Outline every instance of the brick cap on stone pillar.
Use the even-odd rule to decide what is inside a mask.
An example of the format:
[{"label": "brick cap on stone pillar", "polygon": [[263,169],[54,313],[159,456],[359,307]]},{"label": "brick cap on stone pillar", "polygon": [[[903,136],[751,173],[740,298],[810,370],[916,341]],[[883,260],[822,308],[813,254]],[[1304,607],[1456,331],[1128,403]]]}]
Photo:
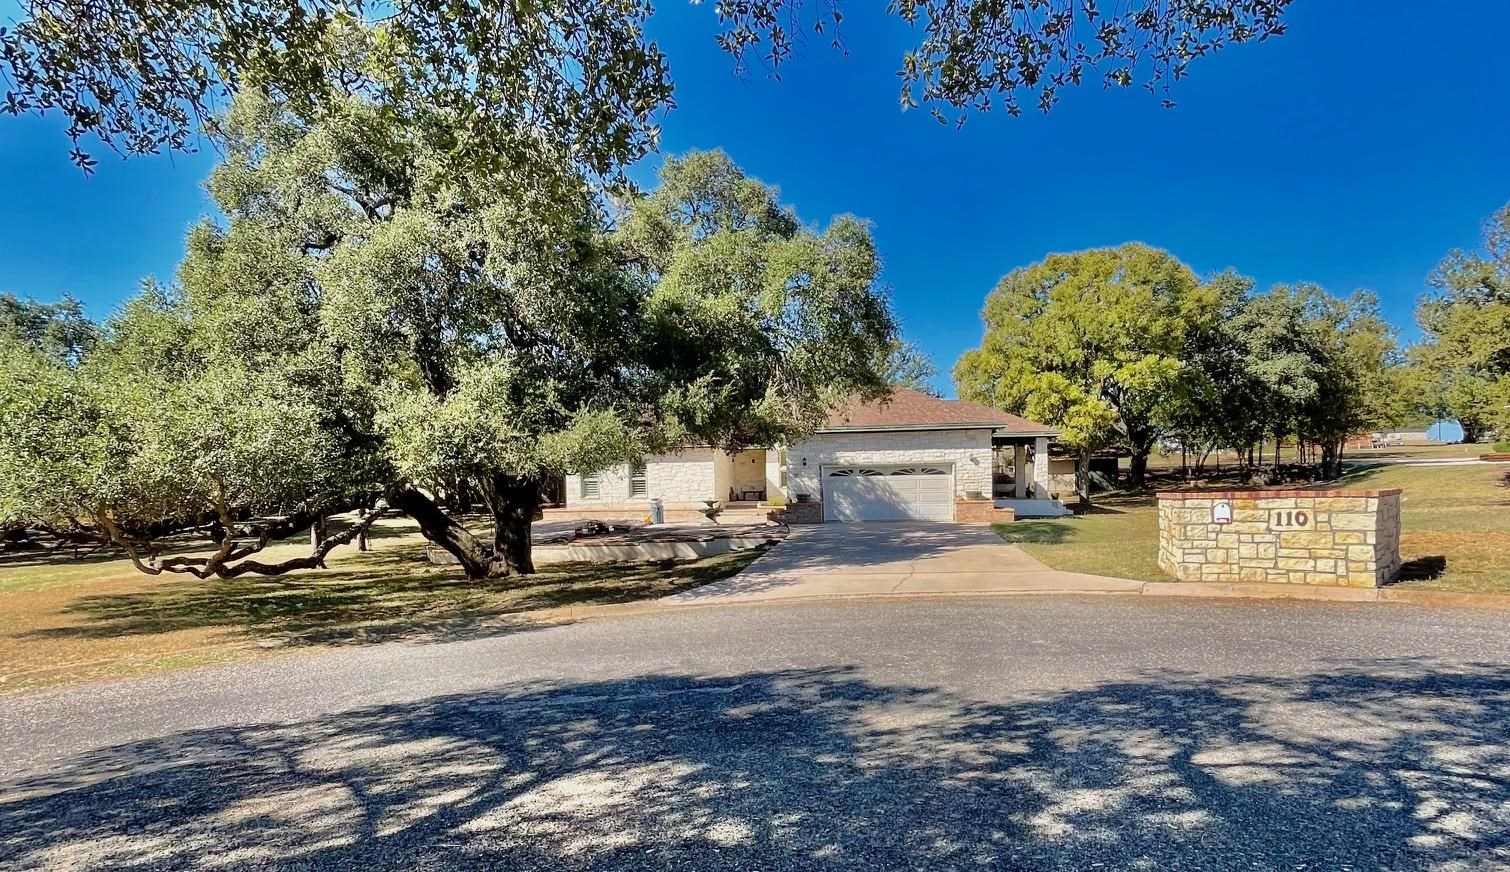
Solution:
[{"label": "brick cap on stone pillar", "polygon": [[1397,489],[1369,490],[1336,489],[1330,490],[1260,490],[1238,491],[1175,491],[1157,492],[1156,499],[1163,500],[1208,499],[1254,499],[1277,498],[1346,498],[1351,497],[1376,498],[1399,495],[1404,491]]}]

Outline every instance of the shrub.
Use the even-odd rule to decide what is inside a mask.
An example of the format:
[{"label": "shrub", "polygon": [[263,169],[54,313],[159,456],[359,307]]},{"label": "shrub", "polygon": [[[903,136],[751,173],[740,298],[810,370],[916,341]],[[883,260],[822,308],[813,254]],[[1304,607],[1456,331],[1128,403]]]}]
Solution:
[{"label": "shrub", "polygon": [[1494,443],[1492,447],[1494,453],[1505,454],[1510,452],[1510,441],[1499,441]]}]

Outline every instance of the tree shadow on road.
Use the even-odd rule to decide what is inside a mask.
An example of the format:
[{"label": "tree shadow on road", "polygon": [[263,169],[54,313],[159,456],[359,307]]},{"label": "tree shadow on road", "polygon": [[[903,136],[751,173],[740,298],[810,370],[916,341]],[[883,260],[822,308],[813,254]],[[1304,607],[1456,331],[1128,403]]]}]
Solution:
[{"label": "tree shadow on road", "polygon": [[1039,544],[1061,544],[1074,538],[1075,531],[1063,520],[1020,520],[1007,524],[995,524],[992,528],[1008,542],[1016,544],[1020,543]]},{"label": "tree shadow on road", "polygon": [[1510,678],[1498,667],[1453,667],[1406,658],[1388,663],[1334,664],[1308,676],[1206,678],[1166,671],[1123,682],[1006,702],[984,702],[935,688],[882,686],[846,669],[761,672],[713,678],[673,676],[521,687],[364,709],[304,722],[197,731],[100,750],[5,787],[0,809],[0,851],[19,867],[356,869],[469,868],[1128,868],[1357,869],[1491,868],[1510,863]]}]

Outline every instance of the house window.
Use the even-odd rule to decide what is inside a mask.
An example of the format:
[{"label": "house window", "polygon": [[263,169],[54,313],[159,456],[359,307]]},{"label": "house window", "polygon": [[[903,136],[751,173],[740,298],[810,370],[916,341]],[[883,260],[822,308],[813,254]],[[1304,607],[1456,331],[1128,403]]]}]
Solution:
[{"label": "house window", "polygon": [[630,466],[629,493],[630,497],[645,497],[647,493],[646,471],[644,463],[637,463]]},{"label": "house window", "polygon": [[597,498],[599,495],[599,480],[597,474],[581,475],[581,496],[584,498]]}]

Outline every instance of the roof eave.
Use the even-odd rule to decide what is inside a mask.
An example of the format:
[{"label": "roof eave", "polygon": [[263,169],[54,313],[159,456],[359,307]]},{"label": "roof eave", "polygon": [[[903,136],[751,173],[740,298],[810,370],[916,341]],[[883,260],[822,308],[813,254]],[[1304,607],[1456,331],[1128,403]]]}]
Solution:
[{"label": "roof eave", "polygon": [[1008,435],[1037,436],[1058,436],[1058,431],[1044,430],[1020,431],[1009,429],[1009,426],[990,422],[975,422],[970,423],[902,424],[840,426],[827,426],[819,428],[816,432],[821,433],[870,432],[933,430],[987,430]]}]

